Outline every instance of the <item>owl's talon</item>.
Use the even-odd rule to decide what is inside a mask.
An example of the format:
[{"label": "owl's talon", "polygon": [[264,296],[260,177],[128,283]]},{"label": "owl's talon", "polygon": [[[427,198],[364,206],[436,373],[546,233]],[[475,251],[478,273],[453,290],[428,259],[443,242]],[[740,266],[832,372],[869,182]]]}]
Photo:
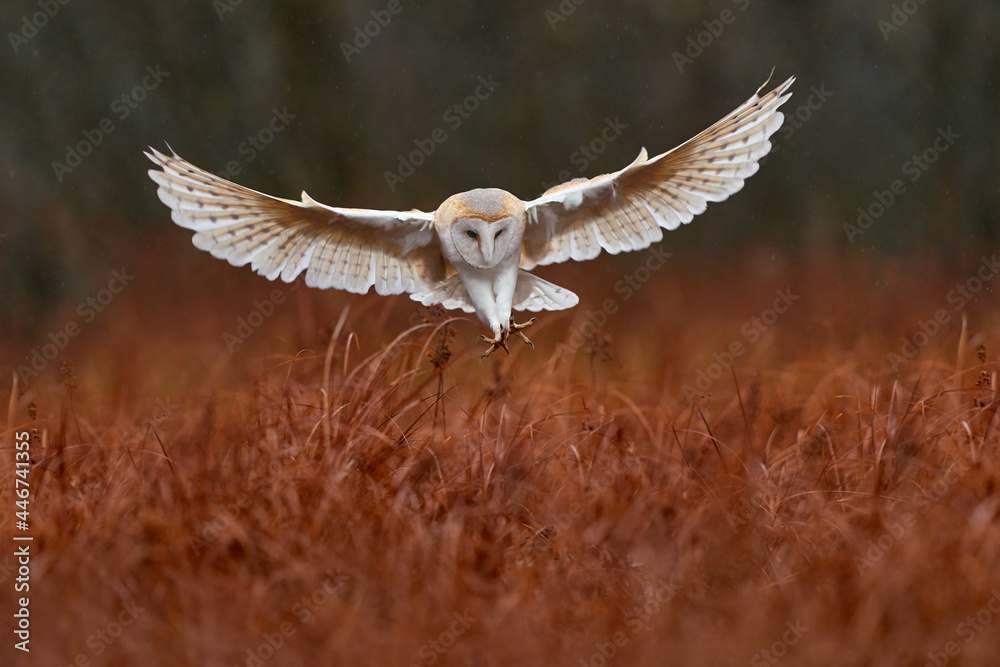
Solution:
[{"label": "owl's talon", "polygon": [[515,324],[513,317],[511,315],[508,332],[516,333],[524,342],[530,345],[533,350],[535,347],[533,343],[521,330],[537,322],[537,317],[533,317],[521,324]]},{"label": "owl's talon", "polygon": [[492,345],[481,355],[480,360],[481,360],[489,356],[497,349],[503,349],[509,358],[511,356],[507,344],[508,331],[504,330],[494,339],[484,335],[480,335],[480,339]]}]

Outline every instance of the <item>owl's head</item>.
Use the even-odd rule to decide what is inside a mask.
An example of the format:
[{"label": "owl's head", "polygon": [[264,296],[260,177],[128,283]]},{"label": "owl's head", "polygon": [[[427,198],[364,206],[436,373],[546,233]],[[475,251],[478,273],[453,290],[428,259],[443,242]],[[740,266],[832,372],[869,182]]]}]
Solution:
[{"label": "owl's head", "polygon": [[526,215],[523,202],[508,192],[498,189],[477,189],[451,196],[435,212],[435,227],[446,245],[448,240],[463,261],[476,268],[491,269],[512,254],[520,255],[522,239],[526,223]]}]

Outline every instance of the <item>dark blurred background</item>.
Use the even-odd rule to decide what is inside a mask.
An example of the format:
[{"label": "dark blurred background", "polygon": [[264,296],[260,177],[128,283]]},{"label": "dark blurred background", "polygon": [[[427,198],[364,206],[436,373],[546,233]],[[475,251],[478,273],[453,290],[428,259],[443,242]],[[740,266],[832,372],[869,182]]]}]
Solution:
[{"label": "dark blurred background", "polygon": [[[190,233],[173,225],[147,174],[146,146],[171,147],[197,165],[263,192],[296,199],[303,188],[323,203],[344,206],[433,210],[447,195],[474,187],[498,186],[530,199],[561,177],[591,176],[624,167],[644,145],[654,155],[687,140],[747,99],[774,68],[772,85],[796,75],[785,126],[773,139],[778,148],[742,192],[666,238],[665,245],[680,259],[723,263],[740,253],[758,254],[764,262],[794,262],[822,255],[875,262],[932,256],[971,268],[997,247],[1000,171],[997,165],[1000,107],[1000,3],[980,1],[697,2],[652,0],[438,3],[417,0],[105,2],[21,0],[0,4],[0,162],[0,332],[32,342],[66,319],[64,310],[106,286],[113,269],[127,268],[145,285],[194,284],[213,259],[190,246]],[[409,174],[399,163],[440,128],[446,138]],[[614,277],[640,257],[603,257],[597,265]],[[600,137],[610,122],[615,131],[592,160],[578,150]],[[875,215],[863,234],[850,233],[862,207]],[[911,161],[920,154],[934,162],[920,167]]]}]

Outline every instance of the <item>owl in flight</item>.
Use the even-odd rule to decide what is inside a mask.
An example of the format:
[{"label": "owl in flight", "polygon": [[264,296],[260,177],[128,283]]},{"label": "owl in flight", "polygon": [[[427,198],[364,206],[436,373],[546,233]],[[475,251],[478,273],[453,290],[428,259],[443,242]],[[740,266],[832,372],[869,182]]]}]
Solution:
[{"label": "owl in flight", "polygon": [[723,201],[743,187],[744,180],[758,170],[758,161],[770,151],[769,137],[781,126],[784,115],[777,110],[790,96],[793,77],[760,97],[766,83],[745,103],[692,139],[650,160],[644,147],[632,164],[616,172],[557,185],[529,202],[500,189],[476,189],[450,196],[432,213],[413,210],[407,212],[331,207],[317,202],[303,191],[300,201],[273,197],[227,181],[189,163],[174,153],[170,156],[151,148],[147,156],[161,168],[148,170],[162,202],[171,209],[173,222],[194,232],[193,245],[238,267],[249,263],[261,276],[291,282],[304,271],[306,286],[366,293],[372,287],[382,295],[408,293],[414,301],[477,314],[493,335],[480,337],[491,344],[484,357],[499,348],[508,353],[508,338],[514,333],[531,345],[522,330],[537,318],[516,325],[511,311],[563,310],[578,304],[577,294],[529,273],[533,267],[571,260],[594,259],[602,249],[612,254],[643,249],[663,239],[662,229],[674,230],[705,210],[707,202]]}]

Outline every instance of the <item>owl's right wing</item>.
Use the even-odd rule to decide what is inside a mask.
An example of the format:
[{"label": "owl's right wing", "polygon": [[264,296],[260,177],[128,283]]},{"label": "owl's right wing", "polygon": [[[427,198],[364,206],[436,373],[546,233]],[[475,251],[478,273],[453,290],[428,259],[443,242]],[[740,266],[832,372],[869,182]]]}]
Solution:
[{"label": "owl's right wing", "polygon": [[662,239],[662,229],[673,230],[704,211],[708,202],[722,201],[742,188],[746,179],[758,171],[758,161],[771,150],[770,136],[782,125],[783,115],[777,110],[789,97],[793,76],[766,94],[760,95],[767,82],[747,101],[715,124],[680,146],[650,159],[644,148],[632,164],[619,171],[587,180],[579,179],[551,188],[540,197],[525,203],[529,223],[525,231],[521,269],[571,260],[580,261],[595,258],[603,249],[611,254],[642,249]]},{"label": "owl's right wing", "polygon": [[341,289],[364,294],[373,286],[379,295],[428,290],[447,277],[440,245],[432,226],[433,214],[417,211],[401,212],[331,207],[316,202],[303,191],[302,202],[269,196],[226,180],[193,165],[175,154],[169,156],[151,148],[147,156],[163,170],[150,169],[149,176],[159,185],[158,196],[172,211],[173,222],[194,232],[193,245],[237,267],[250,263],[254,270],[271,280],[279,277],[289,283],[305,270],[305,281],[309,287]]}]

